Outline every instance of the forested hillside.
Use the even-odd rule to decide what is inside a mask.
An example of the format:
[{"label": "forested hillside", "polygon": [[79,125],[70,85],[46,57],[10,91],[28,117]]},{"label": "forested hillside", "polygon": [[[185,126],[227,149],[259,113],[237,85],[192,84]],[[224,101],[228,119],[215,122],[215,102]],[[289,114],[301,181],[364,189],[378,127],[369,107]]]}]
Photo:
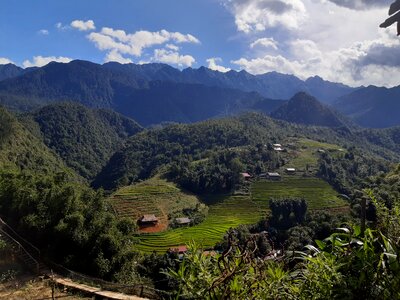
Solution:
[{"label": "forested hillside", "polygon": [[27,125],[31,129],[35,127],[29,120],[30,119],[38,125],[41,137],[46,145],[57,153],[65,162],[69,166],[82,176],[90,180],[97,174],[106,163],[115,151],[119,149],[124,143],[125,139],[141,130],[141,127],[134,121],[121,115],[109,110],[90,109],[82,105],[74,103],[63,103],[46,106],[30,114],[25,115],[23,119]]},{"label": "forested hillside", "polygon": [[399,125],[400,121],[399,114],[397,113],[400,108],[400,87],[387,88],[383,87],[369,86],[340,97],[333,105],[337,110],[350,117],[358,124],[364,127],[381,128],[395,126]]},{"label": "forested hillside", "polygon": [[160,167],[177,159],[188,159],[194,161],[210,157],[210,154],[226,149],[251,145],[254,146],[259,145],[263,147],[274,142],[278,142],[285,138],[292,136],[302,136],[338,144],[357,145],[368,153],[391,160],[395,159],[399,154],[385,148],[371,140],[370,144],[359,132],[346,128],[339,128],[333,129],[321,127],[305,126],[275,120],[258,113],[248,113],[240,116],[202,122],[194,124],[182,124],[172,125],[161,128],[146,130],[129,139],[125,147],[115,153],[105,167],[94,181],[94,186],[110,189],[129,184],[138,180],[147,178],[155,174]]},{"label": "forested hillside", "polygon": [[56,156],[50,149],[46,147],[42,141],[31,133],[11,114],[5,109],[0,106],[0,164],[2,170],[19,171],[28,170],[46,174],[64,171],[76,178],[72,171],[68,169],[61,159]]},{"label": "forested hillside", "polygon": [[305,93],[298,93],[284,104],[270,114],[274,118],[281,119],[289,122],[310,125],[333,127],[337,127],[346,126],[346,124],[341,120],[339,115],[335,113],[329,108],[320,103],[317,99]]}]

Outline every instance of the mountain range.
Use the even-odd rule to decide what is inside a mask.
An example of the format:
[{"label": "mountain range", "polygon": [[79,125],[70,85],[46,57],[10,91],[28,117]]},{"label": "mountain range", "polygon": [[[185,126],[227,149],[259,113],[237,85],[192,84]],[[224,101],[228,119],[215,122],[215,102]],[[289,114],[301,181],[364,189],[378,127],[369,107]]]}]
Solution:
[{"label": "mountain range", "polygon": [[[304,81],[294,76],[272,72],[260,75],[253,75],[244,71],[231,71],[224,73],[205,68],[179,70],[165,64],[121,64],[114,62],[106,63],[102,65],[89,62],[76,60],[69,63],[51,63],[43,67],[23,69],[10,64],[0,66],[0,103],[13,111],[31,111],[45,105],[58,102],[73,101],[92,108],[104,108],[113,110],[135,120],[143,126],[153,125],[168,122],[190,123],[212,118],[236,114],[246,111],[260,111],[293,122],[300,118],[315,119],[321,120],[327,117],[328,107],[313,104],[313,108],[304,110],[300,102],[291,102],[289,107],[285,99],[291,99],[297,92],[305,92],[324,104],[334,107],[334,115],[339,119],[343,119],[342,113],[363,127],[388,127],[400,124],[400,116],[396,116],[400,91],[400,87],[384,88],[371,86],[354,88],[338,83],[333,83],[316,76]],[[331,118],[326,122],[315,120],[309,125],[336,126],[338,123]],[[289,119],[283,115],[288,113],[287,108],[292,111]],[[302,115],[293,119],[295,111]],[[318,116],[310,114],[323,113]]]}]

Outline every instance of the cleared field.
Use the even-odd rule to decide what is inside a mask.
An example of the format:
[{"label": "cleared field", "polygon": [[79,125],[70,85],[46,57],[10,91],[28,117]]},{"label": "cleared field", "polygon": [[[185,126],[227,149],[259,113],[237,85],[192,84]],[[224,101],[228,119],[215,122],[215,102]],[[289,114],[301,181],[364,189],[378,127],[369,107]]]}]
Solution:
[{"label": "cleared field", "polygon": [[344,200],[339,197],[337,192],[327,183],[319,178],[288,175],[284,175],[282,181],[259,181],[254,183],[251,188],[253,201],[255,201],[264,211],[268,209],[269,200],[273,199],[294,198],[303,198],[307,201],[309,209],[336,208],[346,206],[347,204]]},{"label": "cleared field", "polygon": [[153,234],[142,234],[137,236],[135,248],[144,252],[150,252],[155,251],[160,252],[164,252],[171,247],[187,243],[193,240],[205,247],[209,247],[213,246],[222,239],[224,234],[229,228],[236,227],[241,224],[251,224],[257,222],[261,217],[261,212],[256,203],[251,200],[249,196],[210,196],[203,200],[209,205],[209,212],[204,222],[198,225],[191,227],[181,228]]},{"label": "cleared field", "polygon": [[291,167],[295,168],[299,170],[304,170],[307,166],[311,169],[316,168],[318,164],[318,150],[322,150],[330,152],[334,152],[341,153],[339,150],[341,146],[316,141],[307,139],[297,139],[292,141],[296,146],[297,150],[297,154],[295,158],[291,159],[289,163],[284,167]]},{"label": "cleared field", "polygon": [[193,208],[199,203],[199,199],[194,195],[183,192],[172,183],[168,182],[165,180],[155,177],[140,183],[122,188],[112,195],[109,200],[118,217],[125,217],[132,218],[136,220],[145,214],[155,214],[159,219],[159,224],[155,227],[144,229],[144,231],[156,231],[165,230],[168,226],[168,214],[174,212],[180,211],[184,208]]}]

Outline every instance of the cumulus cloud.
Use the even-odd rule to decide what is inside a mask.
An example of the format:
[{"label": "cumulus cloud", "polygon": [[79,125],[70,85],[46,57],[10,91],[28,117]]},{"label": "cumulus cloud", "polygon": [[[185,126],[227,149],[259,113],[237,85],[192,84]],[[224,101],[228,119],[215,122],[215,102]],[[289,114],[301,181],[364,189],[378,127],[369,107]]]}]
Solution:
[{"label": "cumulus cloud", "polygon": [[232,69],[228,68],[227,68],[223,66],[217,64],[223,61],[222,60],[222,59],[218,57],[214,57],[206,60],[206,61],[208,64],[208,68],[209,68],[216,71],[223,72],[225,72],[224,73],[229,71]]},{"label": "cumulus cloud", "polygon": [[377,39],[354,43],[348,47],[344,47],[326,52],[321,50],[315,42],[308,40],[295,40],[290,43],[290,57],[286,57],[282,55],[266,55],[261,57],[251,58],[242,58],[232,61],[232,63],[254,74],[260,74],[272,71],[277,71],[282,73],[293,74],[303,79],[316,75],[319,75],[328,80],[336,82],[342,82],[354,86],[374,84],[375,85],[383,85],[394,86],[398,85],[400,59],[398,54],[400,50],[400,40],[389,38],[387,34],[383,34]]},{"label": "cumulus cloud", "polygon": [[[260,38],[252,42],[247,53],[230,62],[240,69],[244,69],[253,74],[259,74],[274,71],[295,75],[303,79],[313,76],[318,75],[330,81],[341,82],[354,86],[374,84],[379,85],[394,86],[399,85],[400,71],[400,41],[395,35],[395,29],[382,30],[378,26],[386,16],[389,5],[393,0],[383,1],[361,0],[298,0],[302,3],[295,6],[296,1],[270,0],[224,0],[225,5],[233,13],[238,30],[259,37],[261,30],[268,34],[269,38]],[[288,17],[292,15],[292,21],[284,24],[282,16]],[[300,15],[293,16],[296,7]],[[286,28],[295,30],[281,30]]]},{"label": "cumulus cloud", "polygon": [[128,58],[124,57],[116,50],[112,50],[106,55],[105,60],[105,62],[111,62],[109,61],[118,62],[122,64],[132,63],[132,60]]},{"label": "cumulus cloud", "polygon": [[67,63],[73,60],[71,58],[59,56],[60,57],[52,56],[45,57],[41,56],[34,56],[32,61],[28,60],[24,60],[23,65],[25,68],[30,67],[40,67],[48,64],[49,63],[54,61],[55,62]]},{"label": "cumulus cloud", "polygon": [[195,60],[192,56],[188,55],[181,55],[177,52],[172,50],[164,49],[155,49],[154,51],[154,55],[151,60],[151,61],[160,62],[177,65],[177,66],[182,67],[191,67],[194,62],[195,64]]},{"label": "cumulus cloud", "polygon": [[394,1],[392,0],[327,0],[329,1],[336,4],[336,5],[341,6],[352,9],[361,10],[374,8],[379,7],[387,7],[388,9],[389,5]]},{"label": "cumulus cloud", "polygon": [[1,57],[0,58],[0,65],[8,64],[12,63],[10,64],[14,64],[14,62],[7,58]]},{"label": "cumulus cloud", "polygon": [[198,39],[192,35],[188,34],[184,34],[177,32],[170,32],[163,30],[157,32],[143,31],[138,31],[131,34],[127,33],[123,30],[115,30],[111,28],[105,27],[99,32],[93,32],[88,35],[88,39],[94,43],[99,50],[115,50],[122,54],[129,54],[138,57],[142,55],[143,49],[158,45],[161,45],[168,42],[185,43],[192,43],[196,44],[200,43]]},{"label": "cumulus cloud", "polygon": [[75,20],[70,23],[70,25],[71,27],[79,30],[80,31],[84,31],[95,30],[96,28],[93,20],[84,21],[80,20]]},{"label": "cumulus cloud", "polygon": [[257,40],[250,44],[250,48],[262,47],[265,48],[271,48],[277,50],[278,50],[278,42],[273,38],[259,38],[261,39],[257,39]]},{"label": "cumulus cloud", "polygon": [[186,66],[190,66],[196,61],[191,55],[182,55],[179,53],[180,47],[174,44],[190,43],[188,44],[199,44],[200,42],[197,38],[190,34],[183,34],[179,32],[171,32],[164,30],[154,32],[141,30],[133,33],[128,33],[123,30],[118,30],[111,28],[105,27],[99,32],[92,32],[86,37],[100,50],[107,51],[106,61],[114,60],[125,63],[133,61],[127,56],[142,57],[144,51],[152,47],[164,45],[164,48],[154,50],[150,61],[155,61],[173,64],[181,67]]},{"label": "cumulus cloud", "polygon": [[302,0],[224,0],[225,6],[231,11],[235,18],[235,22],[238,30],[245,33],[257,32],[258,31],[263,31],[271,27],[282,26],[289,29],[297,29],[307,16],[307,12]]},{"label": "cumulus cloud", "polygon": [[49,35],[49,31],[46,29],[42,29],[38,31],[38,34],[43,35]]}]

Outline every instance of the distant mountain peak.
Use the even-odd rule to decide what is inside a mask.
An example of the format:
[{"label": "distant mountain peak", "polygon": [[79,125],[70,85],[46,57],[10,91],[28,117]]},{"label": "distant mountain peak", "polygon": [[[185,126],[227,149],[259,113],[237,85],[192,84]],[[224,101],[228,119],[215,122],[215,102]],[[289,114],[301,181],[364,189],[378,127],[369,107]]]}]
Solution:
[{"label": "distant mountain peak", "polygon": [[339,127],[345,125],[337,116],[337,115],[326,106],[321,103],[314,97],[310,95],[305,92],[298,92],[288,101],[272,113],[271,116],[275,118],[280,119],[294,123],[309,125],[323,126],[330,127]]}]

